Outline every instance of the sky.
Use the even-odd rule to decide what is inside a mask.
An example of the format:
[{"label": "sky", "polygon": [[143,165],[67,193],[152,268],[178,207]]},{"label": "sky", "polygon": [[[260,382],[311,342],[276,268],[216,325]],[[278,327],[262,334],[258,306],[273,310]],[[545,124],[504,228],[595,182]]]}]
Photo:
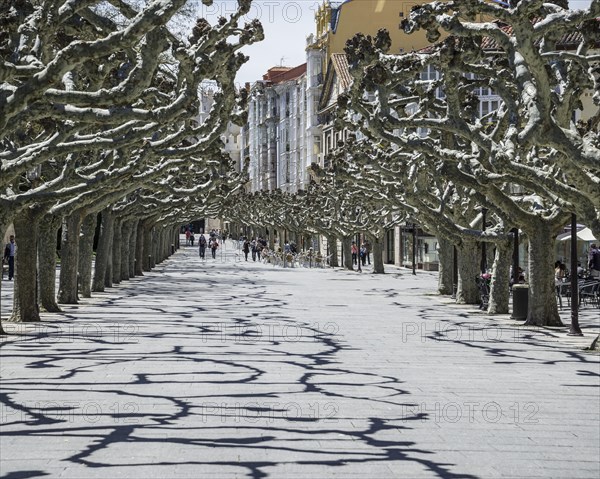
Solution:
[{"label": "sky", "polygon": [[[241,50],[251,58],[241,69],[237,77],[237,82],[241,85],[247,82],[253,83],[261,78],[270,67],[282,65],[292,67],[302,64],[306,61],[306,37],[315,31],[314,13],[324,0],[254,0],[247,18],[249,20],[260,19],[265,33],[265,39],[260,43],[247,47]],[[212,6],[205,6],[198,0],[198,15],[204,17],[213,25],[220,16],[227,17],[236,10],[237,0],[215,0]],[[586,8],[592,0],[570,0],[569,4],[572,9]],[[420,3],[416,0],[386,0],[401,3],[408,1],[412,4]],[[377,0],[351,0],[372,2]]]},{"label": "sky", "polygon": [[[282,65],[292,67],[305,63],[306,59],[305,49],[307,36],[316,30],[315,26],[314,15],[322,0],[254,0],[250,11],[246,18],[250,21],[258,18],[263,26],[266,40],[241,50],[251,58],[241,69],[236,80],[242,85],[246,82],[252,83],[261,79],[270,67]],[[228,16],[235,11],[238,1],[226,0],[215,0],[212,6],[204,6],[199,1],[198,13],[205,18],[212,24],[221,16]],[[374,0],[357,0],[361,1],[376,1]]]}]

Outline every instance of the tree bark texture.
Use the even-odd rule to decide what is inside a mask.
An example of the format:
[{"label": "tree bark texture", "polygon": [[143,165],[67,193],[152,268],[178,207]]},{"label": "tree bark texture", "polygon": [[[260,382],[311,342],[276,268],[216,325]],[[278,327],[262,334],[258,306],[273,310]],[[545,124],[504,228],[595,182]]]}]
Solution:
[{"label": "tree bark texture", "polygon": [[152,227],[148,226],[144,227],[143,242],[143,250],[144,254],[143,261],[143,271],[149,272],[152,268]]},{"label": "tree bark texture", "polygon": [[157,263],[161,263],[165,260],[166,256],[166,249],[167,239],[166,230],[164,227],[160,227],[158,234],[157,249]]},{"label": "tree bark texture", "polygon": [[339,262],[338,249],[337,240],[335,235],[328,235],[327,238],[329,255],[331,255],[330,262],[330,267],[339,267]]},{"label": "tree bark texture", "polygon": [[15,254],[15,268],[13,300],[13,310],[9,321],[16,322],[33,322],[40,321],[37,288],[37,246],[39,221],[40,215],[29,208],[25,208],[14,218],[15,242],[17,246]]},{"label": "tree bark texture", "polygon": [[113,234],[112,251],[112,284],[119,284],[121,280],[121,251],[123,238],[122,233],[122,221],[115,219]]},{"label": "tree bark texture", "polygon": [[101,212],[101,223],[99,239],[98,239],[94,271],[92,287],[92,291],[97,292],[103,292],[105,288],[105,280],[108,264],[110,260],[110,245],[112,241],[114,221],[114,216],[111,210],[107,208]]},{"label": "tree bark texture", "polygon": [[343,238],[343,253],[344,267],[349,270],[353,271],[352,251],[351,250],[352,236],[348,236]]},{"label": "tree bark texture", "polygon": [[57,234],[62,222],[62,218],[51,214],[46,214],[40,220],[38,247],[38,258],[39,256],[38,271],[39,299],[41,307],[48,312],[62,312],[56,300],[56,277],[57,255]]},{"label": "tree bark texture", "polygon": [[451,295],[453,291],[453,244],[446,238],[438,236],[438,253],[439,263],[438,286],[438,292],[443,295]]},{"label": "tree bark texture", "polygon": [[488,314],[506,314],[509,312],[510,274],[510,265],[512,261],[512,241],[503,242],[502,241],[495,244],[495,253],[493,265],[493,274],[491,280],[490,294],[488,306]]},{"label": "tree bark texture", "polygon": [[122,221],[122,230],[121,235],[122,235],[121,258],[121,263],[120,280],[129,280],[129,256],[130,250],[129,245],[131,233],[131,223],[128,221]]},{"label": "tree bark texture", "polygon": [[83,221],[82,226],[82,234],[80,238],[79,253],[79,267],[80,289],[82,297],[87,298],[91,298],[92,267],[94,238],[97,221],[97,213],[93,213],[87,215]]},{"label": "tree bark texture", "polygon": [[534,231],[525,231],[528,237],[529,243],[528,274],[529,291],[528,300],[528,315],[525,325],[548,326],[563,326],[558,311],[556,296],[554,262],[555,235],[551,234],[548,229],[539,224]]},{"label": "tree bark texture", "polygon": [[[275,231],[272,227],[269,231],[268,237],[268,241],[269,249],[272,251],[276,250],[275,249]],[[253,238],[249,238],[250,241]]]},{"label": "tree bark texture", "polygon": [[138,224],[138,220],[135,220],[130,223],[131,232],[129,240],[129,277],[132,278],[136,275],[135,265],[136,263],[136,248],[137,242]]},{"label": "tree bark texture", "polygon": [[457,247],[458,251],[458,286],[456,302],[460,304],[478,304],[480,301],[480,295],[476,279],[480,274],[480,270],[481,250],[477,242],[469,241],[464,241],[461,245]]},{"label": "tree bark texture", "polygon": [[82,212],[77,210],[63,219],[62,227],[61,246],[61,264],[59,282],[58,302],[65,304],[78,304],[78,286],[79,244],[82,220]]},{"label": "tree bark texture", "polygon": [[157,263],[158,249],[158,234],[157,227],[152,227],[150,237],[151,244],[150,249],[151,253],[150,262],[150,269],[154,269]]},{"label": "tree bark texture", "polygon": [[139,221],[137,225],[136,243],[135,254],[135,276],[143,276],[144,267],[145,263],[144,261],[145,253],[145,242],[144,244],[146,234],[144,224],[142,221]]},{"label": "tree bark texture", "polygon": [[385,272],[383,259],[384,249],[384,235],[382,234],[381,236],[369,235],[372,243],[373,267],[373,274],[384,274]]},{"label": "tree bark texture", "polygon": [[[4,204],[0,203],[0,238],[4,238],[9,225],[12,221],[12,216],[8,214],[8,208],[4,208]],[[0,316],[0,335],[6,334],[2,326],[1,315]],[[1,305],[1,301],[2,293],[1,295],[2,287],[2,278],[0,278],[0,307]],[[3,249],[5,245],[1,244]],[[1,312],[1,306],[0,309]]]}]

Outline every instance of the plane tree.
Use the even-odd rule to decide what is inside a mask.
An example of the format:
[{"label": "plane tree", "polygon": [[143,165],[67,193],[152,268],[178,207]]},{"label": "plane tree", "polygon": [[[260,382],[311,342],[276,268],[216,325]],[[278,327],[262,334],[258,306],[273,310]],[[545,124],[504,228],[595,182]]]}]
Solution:
[{"label": "plane tree", "polygon": [[[100,2],[21,2],[1,14],[6,29],[0,38],[0,48],[5,60],[0,67],[0,108],[2,123],[0,139],[6,147],[0,154],[0,233],[4,234],[7,225],[13,218],[20,237],[30,237],[31,230],[46,213],[51,235],[64,215],[69,221],[62,222],[63,236],[76,252],[82,220],[104,203],[109,204],[121,195],[125,196],[174,167],[184,167],[193,157],[197,162],[219,138],[232,114],[237,98],[233,82],[237,69],[248,59],[237,51],[244,45],[262,39],[262,29],[256,21],[241,28],[238,21],[249,10],[250,1],[241,1],[237,12],[213,27],[200,18],[189,39],[184,41],[171,34],[165,25],[185,1],[152,1],[139,12],[123,1],[108,2],[122,16],[119,24],[96,8]],[[22,307],[35,289],[35,241],[31,241],[31,254],[27,254],[25,241],[20,246],[19,285],[15,293],[14,320],[39,320],[35,308],[25,314]],[[192,120],[198,110],[198,86],[206,79],[214,79],[220,89],[207,122],[197,126]],[[62,263],[64,278],[70,277],[69,286],[58,291],[64,302],[74,302],[73,287],[79,255],[70,255],[68,247],[63,250]],[[18,224],[22,217],[30,228],[26,235]]]},{"label": "plane tree", "polygon": [[[529,243],[529,278],[530,288],[528,324],[559,325],[560,321],[554,297],[553,249],[554,239],[567,222],[571,212],[575,212],[595,229],[598,216],[597,133],[591,127],[583,131],[571,120],[583,91],[596,85],[596,74],[591,66],[595,60],[588,50],[598,38],[592,33],[597,26],[598,2],[594,1],[588,11],[570,12],[559,5],[530,1],[519,2],[516,7],[503,8],[486,2],[469,1],[430,4],[414,9],[404,26],[407,31],[426,28],[431,40],[437,40],[443,28],[452,35],[424,51],[400,55],[389,55],[389,36],[381,31],[376,38],[357,36],[346,46],[354,82],[350,93],[339,102],[344,107],[349,107],[369,122],[355,125],[413,155],[422,154],[432,171],[455,184],[486,198],[507,221],[506,227],[516,227],[525,232]],[[577,54],[559,51],[561,35],[581,29]],[[482,88],[495,92],[500,99],[496,108],[484,115],[478,110]],[[483,13],[499,20],[482,23],[466,20]],[[548,135],[547,130],[561,129],[557,136]],[[436,72],[432,77],[422,78],[423,72]],[[562,147],[557,147],[556,138],[561,138]],[[594,124],[596,116],[592,115],[590,123]]]}]

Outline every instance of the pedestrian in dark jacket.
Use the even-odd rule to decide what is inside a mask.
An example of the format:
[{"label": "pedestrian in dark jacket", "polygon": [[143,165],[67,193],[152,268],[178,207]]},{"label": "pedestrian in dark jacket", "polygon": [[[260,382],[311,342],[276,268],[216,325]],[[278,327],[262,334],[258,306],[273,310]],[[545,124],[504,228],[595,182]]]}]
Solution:
[{"label": "pedestrian in dark jacket", "polygon": [[14,262],[16,251],[16,247],[14,234],[9,237],[9,243],[6,244],[4,252],[3,259],[7,263],[9,268],[8,273],[8,281],[12,280],[14,276]]},{"label": "pedestrian in dark jacket", "polygon": [[207,244],[207,243],[206,239],[204,235],[201,235],[198,242],[199,244],[199,254],[201,259],[205,259],[205,252]]},{"label": "pedestrian in dark jacket", "polygon": [[244,253],[245,257],[245,261],[248,261],[248,255],[250,251],[250,242],[246,239],[243,244],[243,248],[242,249]]}]

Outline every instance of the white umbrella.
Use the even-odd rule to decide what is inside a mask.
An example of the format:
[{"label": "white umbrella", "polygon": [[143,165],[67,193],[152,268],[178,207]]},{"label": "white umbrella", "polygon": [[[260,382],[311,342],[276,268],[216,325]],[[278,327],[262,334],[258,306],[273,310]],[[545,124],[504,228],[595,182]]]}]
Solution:
[{"label": "white umbrella", "polygon": [[577,232],[577,237],[580,239],[584,241],[595,241],[597,240],[590,229],[586,227],[581,230]]},{"label": "white umbrella", "polygon": [[[593,234],[590,228],[585,227],[577,232],[577,236],[579,240],[584,241],[597,241]],[[571,232],[567,232],[557,236],[557,241],[567,241],[571,239]]]}]

